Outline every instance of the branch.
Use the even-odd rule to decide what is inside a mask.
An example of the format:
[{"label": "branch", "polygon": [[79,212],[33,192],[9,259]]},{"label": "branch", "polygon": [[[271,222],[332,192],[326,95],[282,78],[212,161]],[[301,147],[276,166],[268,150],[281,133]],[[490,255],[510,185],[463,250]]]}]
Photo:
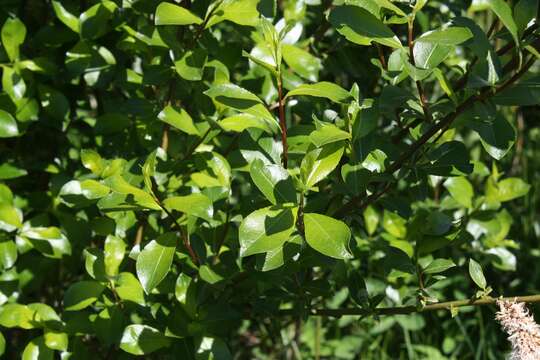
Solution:
[{"label": "branch", "polygon": [[[504,300],[531,303],[540,303],[540,294],[535,295],[512,297],[503,297],[497,298],[489,297],[477,299],[456,300],[452,301],[430,304],[423,307],[410,306],[392,307],[370,309],[356,308],[328,309],[313,309],[309,310],[309,315],[314,316],[323,316],[338,317],[350,315],[364,316],[377,315],[394,315],[418,313],[440,310],[449,310],[453,308],[472,306],[482,306],[495,304],[497,300]],[[279,312],[280,315],[296,315],[297,311],[293,309],[286,309]]]},{"label": "branch", "polygon": [[281,71],[277,78],[278,96],[278,100],[279,116],[281,131],[281,137],[283,149],[282,158],[282,163],[284,168],[286,169],[288,164],[288,154],[287,133],[286,120],[285,116],[284,107],[283,91]]},{"label": "branch", "polygon": [[167,215],[168,217],[172,219],[174,223],[180,232],[184,246],[187,250],[193,263],[197,266],[199,264],[199,260],[190,243],[189,239],[188,234],[186,231],[172,214],[165,206],[160,203],[162,202],[158,202],[159,205]]},{"label": "branch", "polygon": [[[525,65],[508,80],[494,91],[488,87],[478,94],[470,97],[458,106],[454,112],[448,115],[436,124],[432,126],[395,161],[387,168],[386,173],[390,175],[401,168],[409,159],[439,131],[446,131],[456,118],[475,103],[477,101],[483,101],[501,92],[513,84],[524,74],[525,74],[537,59],[533,56]],[[361,201],[363,197],[357,196],[352,198],[349,202],[342,206],[335,214],[338,216],[342,216],[356,208]],[[388,190],[385,188],[383,192],[376,193],[368,197],[360,206],[362,209],[378,199],[382,194]]]}]

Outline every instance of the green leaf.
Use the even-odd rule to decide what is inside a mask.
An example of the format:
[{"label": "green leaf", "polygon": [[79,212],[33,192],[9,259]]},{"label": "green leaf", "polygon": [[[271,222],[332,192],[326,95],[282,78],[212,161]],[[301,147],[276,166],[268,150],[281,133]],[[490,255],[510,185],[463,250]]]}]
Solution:
[{"label": "green leaf", "polygon": [[0,269],[8,269],[12,267],[15,263],[17,259],[18,255],[17,248],[15,242],[11,240],[4,239],[0,239]]},{"label": "green leaf", "polygon": [[101,281],[107,281],[105,270],[103,250],[102,252],[100,249],[94,248],[88,248],[83,251],[83,255],[85,260],[85,268],[88,274],[94,279]]},{"label": "green leaf", "polygon": [[336,28],[338,32],[350,41],[359,45],[370,45],[372,41],[394,48],[401,48],[402,46],[400,41],[390,28],[365,9],[356,6],[348,5],[334,7],[328,18],[329,22]]},{"label": "green leaf", "polygon": [[110,30],[108,22],[113,19],[115,10],[116,10],[117,6],[113,1],[103,0],[103,1],[91,7],[79,15],[79,32],[82,39],[96,39],[106,34]]},{"label": "green leaf", "polygon": [[470,182],[464,177],[449,177],[444,183],[445,188],[448,190],[453,199],[461,205],[468,208],[472,208],[472,200],[474,195],[474,191],[472,186]]},{"label": "green leaf", "polygon": [[64,295],[64,309],[67,311],[78,311],[83,309],[95,303],[105,288],[104,286],[96,281],[81,281],[73,284],[68,288]]},{"label": "green leaf", "polygon": [[6,342],[5,338],[1,332],[0,333],[0,356],[2,356],[5,352],[6,346]]},{"label": "green leaf", "polygon": [[389,233],[397,238],[403,239],[407,236],[406,220],[399,215],[395,213],[385,210],[384,212],[382,225],[385,230]]},{"label": "green leaf", "polygon": [[491,186],[488,184],[486,192],[486,197],[488,201],[493,202],[504,202],[512,200],[523,196],[527,194],[532,187],[520,178],[507,178],[502,180]]},{"label": "green leaf", "polygon": [[100,176],[103,171],[105,166],[105,162],[97,152],[93,150],[87,149],[83,149],[80,153],[81,159],[83,166],[89,170],[95,175]]},{"label": "green leaf", "polygon": [[199,269],[199,275],[200,279],[210,284],[215,284],[223,280],[224,278],[213,270],[209,265],[201,265]]},{"label": "green leaf", "polygon": [[104,260],[105,270],[107,275],[113,277],[118,275],[118,271],[124,257],[126,249],[126,245],[124,241],[120,238],[116,236],[110,235],[105,239],[104,250]]},{"label": "green leaf", "polygon": [[19,134],[17,123],[13,117],[7,112],[3,110],[0,110],[0,138],[6,138],[18,136]]},{"label": "green leaf", "polygon": [[273,205],[292,202],[296,203],[296,193],[293,181],[288,172],[282,166],[274,164],[266,165],[261,159],[257,159],[252,162],[250,169],[250,174],[253,181],[257,187]]},{"label": "green leaf", "polygon": [[110,193],[110,188],[104,185],[97,181],[91,179],[80,181],[74,180],[70,181],[63,185],[60,191],[59,195],[68,202],[70,202],[71,198],[78,195],[90,200],[100,199],[100,198],[104,197]]},{"label": "green leaf", "polygon": [[169,232],[162,235],[148,243],[137,257],[136,266],[137,276],[141,283],[145,292],[148,294],[163,280],[169,271],[175,254],[177,238],[177,234]]},{"label": "green leaf", "polygon": [[143,180],[145,185],[145,190],[151,194],[155,199],[156,197],[153,190],[152,176],[153,177],[155,173],[156,164],[157,149],[148,156],[144,163],[142,167]]},{"label": "green leaf", "polygon": [[43,336],[39,337],[35,338],[28,343],[25,348],[22,354],[21,360],[54,360],[54,351],[47,347]]},{"label": "green leaf", "polygon": [[207,59],[207,52],[203,49],[195,49],[197,50],[188,51],[183,55],[181,59],[175,62],[175,67],[176,71],[183,79],[191,81],[200,81],[203,75],[204,69]]},{"label": "green leaf", "polygon": [[487,0],[487,3],[491,9],[497,16],[508,30],[512,36],[517,47],[519,47],[519,43],[518,30],[517,26],[513,18],[512,10],[509,5],[503,0]]},{"label": "green leaf", "polygon": [[60,259],[65,255],[71,255],[71,245],[69,241],[59,228],[55,227],[34,227],[32,228],[24,228],[20,233],[21,236],[28,238],[34,247],[44,255],[47,257]]},{"label": "green leaf", "polygon": [[434,69],[447,58],[450,54],[453,48],[452,46],[445,45],[435,42],[428,42],[416,41],[414,44],[414,53],[415,65],[420,68],[425,69]]},{"label": "green leaf", "polygon": [[0,325],[7,328],[19,327],[25,329],[30,329],[34,327],[33,323],[34,312],[28,306],[14,303],[12,304],[7,304],[0,306]]},{"label": "green leaf", "polygon": [[318,81],[318,73],[322,67],[320,60],[308,52],[293,45],[283,44],[282,49],[282,54],[283,58],[289,67],[296,73],[302,77],[310,81]]},{"label": "green leaf", "polygon": [[77,33],[79,32],[79,19],[75,16],[66,10],[60,1],[54,0],[52,2],[53,9],[58,19],[74,32]]},{"label": "green leaf", "polygon": [[487,284],[481,265],[474,260],[473,259],[469,259],[469,274],[470,276],[477,286],[484,290],[485,289],[486,289]]},{"label": "green leaf", "polygon": [[125,328],[120,341],[120,348],[126,352],[135,355],[145,355],[170,345],[170,340],[156,329],[146,325],[133,324],[128,326]]},{"label": "green leaf", "polygon": [[270,126],[274,127],[279,125],[274,117],[267,109],[262,100],[252,93],[245,89],[233,84],[221,84],[212,87],[204,92],[204,93],[215,101],[227,107],[250,114],[256,117],[262,118],[268,121]]},{"label": "green leaf", "polygon": [[338,142],[339,143],[332,143],[308,152],[302,161],[300,170],[303,182],[307,188],[310,188],[320,181],[326,178],[337,166],[343,154],[344,150],[343,144]]},{"label": "green leaf", "polygon": [[192,278],[185,274],[181,273],[178,277],[175,284],[175,297],[177,301],[183,304],[187,303],[186,302],[186,298],[189,286],[190,286],[192,279]]},{"label": "green leaf", "polygon": [[68,334],[63,332],[46,329],[44,334],[44,338],[45,344],[49,349],[61,351],[67,351],[69,339],[68,341]]},{"label": "green leaf", "polygon": [[106,179],[104,183],[111,188],[114,192],[125,195],[128,195],[128,200],[131,201],[129,194],[133,199],[133,203],[144,208],[156,210],[161,210],[161,208],[150,194],[130,184],[124,179],[119,175],[113,175]]},{"label": "green leaf", "polygon": [[130,301],[144,306],[145,304],[144,291],[140,283],[134,275],[128,272],[121,272],[116,281],[116,291],[120,299],[126,301]]},{"label": "green leaf", "polygon": [[230,131],[240,133],[244,131],[249,128],[257,128],[263,130],[271,135],[276,127],[272,128],[265,119],[261,118],[248,114],[237,114],[232,116],[225,118],[218,122],[222,129],[226,131]]},{"label": "green leaf", "polygon": [[208,28],[220,22],[227,20],[240,25],[249,26],[255,26],[258,24],[259,14],[257,7],[260,0],[223,0],[218,9],[207,23],[206,28]]},{"label": "green leaf", "polygon": [[341,175],[344,182],[348,189],[352,194],[357,195],[365,193],[366,187],[368,183],[371,176],[371,172],[362,166],[362,164],[357,164],[353,165],[349,164],[344,164],[341,168]]},{"label": "green leaf", "polygon": [[155,21],[155,25],[179,25],[202,24],[203,20],[189,11],[185,8],[168,2],[161,2],[156,9],[154,21]]},{"label": "green leaf", "polygon": [[297,208],[293,208],[289,207],[285,208],[276,206],[263,208],[255,211],[242,220],[239,230],[240,256],[244,257],[256,254],[270,251],[282,246],[290,237],[295,228],[297,212]]},{"label": "green leaf", "polygon": [[346,103],[352,99],[351,93],[347,91],[338,85],[330,82],[319,82],[314,84],[303,84],[288,92],[286,98],[293,96],[303,95],[317,97],[321,97],[326,98],[334,102],[339,103]]},{"label": "green leaf", "polygon": [[19,58],[19,51],[20,45],[22,45],[25,39],[27,30],[25,25],[22,21],[17,18],[8,18],[2,27],[1,32],[1,36],[2,44],[10,60],[13,62]]},{"label": "green leaf", "polygon": [[179,108],[168,105],[158,114],[158,119],[172,126],[177,129],[182,131],[190,135],[200,136],[199,130],[195,126],[193,121],[191,117],[183,108]]},{"label": "green leaf", "polygon": [[456,141],[451,141],[444,143],[430,153],[429,152],[428,156],[432,163],[421,167],[430,174],[442,176],[461,175],[472,173],[473,166],[470,162],[469,157],[469,153],[462,142]]},{"label": "green leaf", "polygon": [[184,196],[177,196],[168,198],[163,201],[165,207],[170,210],[174,210],[194,216],[202,218],[207,220],[211,220],[213,216],[213,208],[212,201],[208,197],[201,193],[194,193]]},{"label": "green leaf", "polygon": [[302,248],[303,240],[300,235],[292,235],[292,237],[282,246],[275,249],[269,251],[264,254],[260,254],[257,258],[257,269],[264,272],[274,270],[280,267],[287,262],[292,261],[298,257],[300,252]]},{"label": "green leaf", "polygon": [[495,116],[491,116],[479,114],[474,120],[467,122],[467,125],[479,134],[482,144],[484,148],[491,156],[497,160],[502,159],[509,151],[515,143],[516,133],[512,126],[502,115],[497,113]]},{"label": "green leaf", "polygon": [[521,35],[531,21],[537,17],[539,4],[538,0],[519,0],[514,7],[514,17],[516,25],[518,28],[518,34]]},{"label": "green leaf", "polygon": [[473,37],[471,30],[465,27],[447,27],[427,32],[423,34],[415,40],[415,42],[432,43],[440,45],[454,46],[462,43]]},{"label": "green leaf", "polygon": [[319,128],[311,133],[309,137],[312,143],[319,147],[335,142],[351,139],[351,135],[347,132],[340,129],[336,126],[332,124],[322,124]]},{"label": "green leaf", "polygon": [[373,235],[375,232],[377,228],[379,221],[380,218],[378,213],[377,212],[372,206],[368,206],[363,212],[364,222],[366,230],[369,235]]},{"label": "green leaf", "polygon": [[305,213],[304,218],[305,234],[306,242],[314,249],[327,256],[339,259],[348,259],[353,257],[348,248],[349,241],[351,237],[351,232],[348,226],[343,222],[324,215],[313,213]]},{"label": "green leaf", "polygon": [[[27,171],[24,169],[22,169],[7,163],[4,163],[0,165],[0,178],[1,180],[12,179],[20,177],[27,175]],[[1,116],[1,110],[0,112],[0,118]]]},{"label": "green leaf", "polygon": [[11,232],[22,227],[22,218],[21,213],[18,212],[16,208],[8,204],[0,204],[0,229],[5,230],[3,231]]},{"label": "green leaf", "polygon": [[442,259],[437,259],[433,260],[430,264],[425,267],[423,271],[426,274],[435,274],[443,272],[451,268],[456,266],[454,262],[452,260],[448,259],[444,259],[440,258]]}]

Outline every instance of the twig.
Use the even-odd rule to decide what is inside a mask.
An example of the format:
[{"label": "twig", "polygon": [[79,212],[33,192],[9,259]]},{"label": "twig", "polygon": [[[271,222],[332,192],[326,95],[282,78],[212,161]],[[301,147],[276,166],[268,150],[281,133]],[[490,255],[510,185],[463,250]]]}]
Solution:
[{"label": "twig", "polygon": [[182,159],[182,161],[189,159],[197,148],[199,146],[204,142],[206,138],[209,134],[212,128],[210,127],[209,127],[200,139],[191,146],[191,147],[187,152]]},{"label": "twig", "polygon": [[378,53],[379,59],[384,70],[387,70],[387,64],[385,58],[384,52],[381,46],[377,43],[375,43]]},{"label": "twig", "polygon": [[[391,175],[402,167],[412,156],[436,134],[441,130],[444,132],[453,122],[458,116],[478,101],[483,101],[501,92],[516,82],[532,65],[537,59],[533,56],[525,65],[508,80],[494,91],[490,88],[484,89],[480,94],[471,96],[458,106],[455,111],[449,114],[436,124],[432,126],[415,142],[395,161],[387,168],[386,173]],[[342,215],[353,210],[362,199],[361,197],[357,196],[352,198],[349,202],[342,206],[336,213],[336,215]],[[367,198],[362,204],[363,208],[375,201],[386,191],[377,193]]]},{"label": "twig", "polygon": [[[427,122],[432,123],[433,119],[430,111],[421,81],[417,80],[415,81],[419,96],[424,115]],[[413,28],[414,24],[413,20],[408,22],[408,44],[410,61],[413,66],[415,66],[414,52],[413,35]]]},{"label": "twig", "polygon": [[[489,297],[477,299],[456,300],[431,304],[421,307],[411,306],[391,307],[370,309],[358,308],[323,309],[312,309],[307,313],[312,316],[325,316],[338,317],[350,315],[362,316],[379,315],[394,315],[418,313],[440,310],[449,310],[453,308],[472,306],[482,306],[495,304],[497,300],[505,300],[529,303],[540,303],[540,294],[535,295],[523,296],[514,297],[498,298]],[[294,315],[297,313],[293,308],[279,311],[280,315]]]},{"label": "twig", "polygon": [[284,106],[283,92],[282,79],[281,72],[277,76],[278,98],[279,118],[280,122],[281,132],[281,139],[283,148],[282,159],[282,164],[284,168],[287,168],[288,162],[288,153],[287,134],[287,130]]},{"label": "twig", "polygon": [[177,220],[172,214],[162,203],[158,201],[158,204],[163,210],[166,213],[168,217],[172,219],[174,223],[180,232],[184,247],[186,248],[194,264],[197,265],[199,264],[199,260],[190,243],[189,239],[188,234],[185,229],[181,226]]}]

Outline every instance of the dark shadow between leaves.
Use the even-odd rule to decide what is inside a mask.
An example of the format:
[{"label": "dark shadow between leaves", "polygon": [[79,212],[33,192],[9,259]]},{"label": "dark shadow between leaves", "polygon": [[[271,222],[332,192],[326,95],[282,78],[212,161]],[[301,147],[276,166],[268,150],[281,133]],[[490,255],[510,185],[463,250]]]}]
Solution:
[{"label": "dark shadow between leaves", "polygon": [[[291,209],[282,209],[275,217],[269,216],[265,216],[265,232],[267,236],[281,232],[289,229],[294,226],[294,217]],[[278,207],[272,207],[271,210],[276,210],[281,209]]]}]

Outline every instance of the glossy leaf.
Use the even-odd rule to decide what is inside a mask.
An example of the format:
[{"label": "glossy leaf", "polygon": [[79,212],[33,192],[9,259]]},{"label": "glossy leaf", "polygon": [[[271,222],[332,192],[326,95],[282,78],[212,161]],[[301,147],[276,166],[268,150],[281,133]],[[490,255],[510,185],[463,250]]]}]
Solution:
[{"label": "glossy leaf", "polygon": [[252,93],[234,84],[222,84],[212,87],[203,93],[205,94],[224,106],[262,118],[277,126],[277,123],[275,119],[266,108],[263,103],[262,100]]},{"label": "glossy leaf", "polygon": [[219,125],[226,131],[230,131],[240,133],[247,129],[252,128],[257,128],[265,131],[268,133],[273,133],[274,129],[270,126],[266,120],[249,114],[238,114],[236,115],[230,116],[219,121]]},{"label": "glossy leaf", "polygon": [[168,198],[163,201],[164,206],[170,210],[175,210],[190,215],[199,217],[207,220],[212,219],[213,213],[213,208],[211,200],[206,196],[200,193],[194,193],[189,195],[183,196],[176,196]]},{"label": "glossy leaf", "polygon": [[30,329],[34,327],[32,320],[33,320],[34,316],[34,312],[29,308],[25,305],[14,303],[12,304],[5,304],[0,307],[0,325],[7,328],[19,327],[25,329]]},{"label": "glossy leaf", "polygon": [[427,32],[418,37],[415,42],[433,43],[440,45],[453,46],[458,45],[472,38],[473,34],[468,28],[464,27],[447,27]]},{"label": "glossy leaf", "polygon": [[223,21],[227,20],[240,25],[251,26],[256,26],[258,22],[259,14],[257,6],[259,1],[257,0],[224,0],[218,5],[218,9],[215,14],[206,25],[207,28]]},{"label": "glossy leaf", "polygon": [[349,241],[351,236],[351,232],[348,226],[343,222],[324,215],[313,213],[305,213],[304,218],[305,232],[306,242],[314,249],[327,256],[339,259],[347,259],[352,258],[349,248]]},{"label": "glossy leaf", "polygon": [[307,188],[311,187],[328,176],[335,168],[338,164],[344,151],[343,146],[339,143],[334,143],[315,149],[306,154],[306,155],[302,161],[301,168],[301,175],[304,183]]},{"label": "glossy leaf", "polygon": [[138,256],[137,258],[136,265],[137,276],[142,285],[144,291],[148,294],[163,280],[169,271],[174,257],[177,239],[177,235],[173,233],[166,233],[147,244]]},{"label": "glossy leaf", "polygon": [[292,202],[296,203],[296,194],[294,184],[289,174],[282,166],[274,164],[269,165],[265,165],[262,160],[257,159],[251,163],[250,174],[253,181],[257,187],[270,202],[275,205]]},{"label": "glossy leaf", "polygon": [[43,336],[35,338],[28,343],[25,348],[21,356],[21,360],[54,360],[54,354],[53,350],[47,347]]},{"label": "glossy leaf", "polygon": [[77,33],[79,32],[79,19],[68,11],[67,10],[60,1],[56,0],[52,0],[52,5],[55,13],[58,19],[68,27],[68,28]]},{"label": "glossy leaf", "polygon": [[243,219],[239,229],[240,255],[242,257],[267,252],[275,249],[283,245],[290,237],[295,228],[297,209],[289,207],[285,208],[284,207],[269,207],[260,209],[253,212]]},{"label": "glossy leaf", "polygon": [[464,177],[452,177],[447,179],[444,183],[445,188],[449,191],[450,195],[461,205],[471,209],[472,206],[472,200],[474,195],[474,191],[472,186],[470,182]]},{"label": "glossy leaf", "polygon": [[123,239],[119,237],[110,235],[105,239],[104,250],[104,260],[105,270],[108,276],[116,276],[125,254],[126,249],[126,245]]},{"label": "glossy leaf", "polygon": [[177,129],[182,131],[188,134],[193,135],[199,136],[199,130],[195,126],[193,121],[190,115],[183,109],[179,109],[172,106],[168,105],[158,114],[158,119],[172,126]]},{"label": "glossy leaf", "polygon": [[482,289],[486,288],[487,284],[481,265],[474,260],[473,259],[469,259],[469,274],[472,279],[475,283],[476,285]]},{"label": "glossy leaf", "polygon": [[180,25],[201,24],[203,20],[189,11],[189,10],[183,7],[167,2],[161,2],[156,9],[155,17],[154,20],[156,25]]},{"label": "glossy leaf", "polygon": [[66,311],[77,311],[85,308],[91,305],[96,302],[105,288],[103,285],[95,281],[81,281],[75,283],[69,287],[66,291],[64,295],[64,307]]},{"label": "glossy leaf", "polygon": [[310,135],[310,139],[312,143],[319,147],[335,142],[343,140],[347,140],[351,138],[351,135],[347,132],[340,129],[332,124],[326,124],[313,131]]},{"label": "glossy leaf", "polygon": [[366,10],[357,6],[347,5],[335,7],[328,17],[329,22],[336,28],[338,32],[350,41],[359,45],[370,45],[372,41],[394,48],[399,48],[402,46],[399,40],[389,27]]},{"label": "glossy leaf", "polygon": [[282,54],[284,60],[291,69],[296,73],[302,77],[310,81],[318,81],[318,73],[321,68],[321,61],[317,58],[308,52],[293,45],[284,44],[282,48]]},{"label": "glossy leaf", "polygon": [[135,325],[130,325],[125,328],[120,341],[120,348],[126,352],[135,355],[144,355],[149,354],[161,348],[169,346],[170,340],[167,338],[156,329],[146,325],[142,325],[134,324]]},{"label": "glossy leaf", "polygon": [[181,59],[175,62],[175,68],[177,73],[184,79],[191,81],[198,81],[202,79],[204,69],[207,59],[207,53],[204,49],[195,50],[186,52],[181,58]]},{"label": "glossy leaf", "polygon": [[3,110],[0,110],[0,138],[7,138],[17,136],[19,135],[18,125],[14,118],[10,114]]},{"label": "glossy leaf", "polygon": [[511,34],[516,44],[519,44],[518,29],[513,17],[512,11],[509,5],[503,0],[488,0],[487,3],[491,9],[497,16]]},{"label": "glossy leaf", "polygon": [[301,95],[326,98],[334,102],[341,103],[345,103],[349,101],[352,97],[350,93],[338,85],[333,83],[327,82],[321,82],[313,84],[303,84],[287,93],[286,97],[297,96]]},{"label": "glossy leaf", "polygon": [[443,272],[451,268],[456,266],[455,264],[452,260],[448,259],[435,259],[428,265],[424,268],[423,272],[426,274],[435,274]]},{"label": "glossy leaf", "polygon": [[116,291],[120,299],[126,301],[130,301],[141,305],[145,305],[144,291],[141,285],[137,279],[134,275],[128,272],[123,272],[118,275],[118,279],[116,281]]},{"label": "glossy leaf", "polygon": [[3,25],[0,33],[3,46],[10,60],[13,61],[19,59],[20,47],[23,43],[25,39],[27,30],[25,25],[20,19],[16,18],[8,18]]}]

